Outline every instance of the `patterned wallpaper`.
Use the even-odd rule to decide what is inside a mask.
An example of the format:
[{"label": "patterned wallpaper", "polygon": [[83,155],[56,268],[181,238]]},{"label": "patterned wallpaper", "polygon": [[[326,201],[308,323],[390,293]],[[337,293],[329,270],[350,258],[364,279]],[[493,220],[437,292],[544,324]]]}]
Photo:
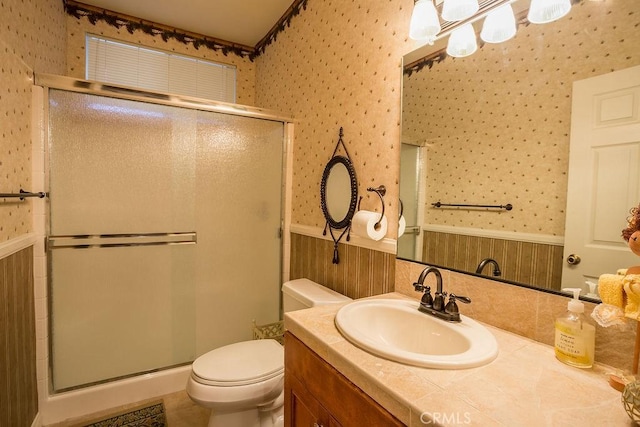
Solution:
[{"label": "patterned wallpaper", "polygon": [[[603,2],[582,2],[574,6],[567,17],[551,24],[520,26],[514,39],[498,45],[486,44],[472,56],[460,59],[450,58],[405,78],[402,139],[428,144],[428,169],[425,223],[562,236],[564,232],[572,82],[581,79],[640,64],[640,11],[637,0],[618,0]],[[431,208],[430,203],[438,201],[448,203],[513,204],[513,211],[473,211]]]},{"label": "patterned wallpaper", "polygon": [[[22,0],[9,2],[0,2],[0,86],[0,192],[16,192],[21,188],[26,190],[39,191],[43,189],[31,189],[31,158],[32,154],[31,137],[31,88],[33,71],[40,72],[63,74],[65,69],[66,34],[63,7],[61,0]],[[32,231],[31,210],[33,200],[21,202],[8,199],[0,200],[0,243]]]},{"label": "patterned wallpaper", "polygon": [[170,39],[166,42],[159,36],[153,36],[137,30],[132,34],[127,31],[126,27],[116,28],[100,20],[94,26],[86,16],[79,19],[67,14],[68,37],[67,42],[67,62],[68,70],[66,74],[72,77],[85,79],[85,38],[86,32],[126,42],[200,58],[230,65],[237,66],[237,91],[236,100],[238,104],[255,105],[255,81],[256,65],[247,58],[242,58],[233,54],[225,55],[221,52],[204,48],[196,49],[190,44],[184,44],[174,39]]},{"label": "patterned wallpaper", "polygon": [[[380,0],[372,1],[338,0],[309,0],[306,10],[292,20],[291,24],[257,60],[256,106],[287,112],[296,118],[294,157],[292,223],[323,228],[324,220],[320,207],[320,182],[325,165],[329,160],[337,142],[339,127],[344,127],[344,140],[354,164],[359,184],[359,194],[364,196],[361,209],[380,211],[380,203],[375,193],[367,193],[366,187],[384,184],[388,190],[385,200],[389,218],[393,218],[398,212],[399,137],[401,61],[403,54],[413,48],[407,36],[407,27],[413,5],[411,0]],[[387,237],[395,237],[397,224],[390,220]]]}]

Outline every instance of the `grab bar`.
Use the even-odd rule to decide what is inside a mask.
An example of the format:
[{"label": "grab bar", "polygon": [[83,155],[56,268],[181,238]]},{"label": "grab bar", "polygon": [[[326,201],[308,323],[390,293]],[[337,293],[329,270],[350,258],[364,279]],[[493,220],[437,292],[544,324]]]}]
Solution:
[{"label": "grab bar", "polygon": [[18,198],[21,200],[23,200],[28,197],[34,197],[43,198],[47,196],[48,195],[44,192],[28,192],[21,189],[20,189],[19,193],[0,193],[0,198]]},{"label": "grab bar", "polygon": [[440,202],[432,203],[435,208],[446,207],[463,207],[486,208],[490,208],[503,209],[509,211],[513,209],[512,204],[500,205],[492,205],[470,204],[445,204]]},{"label": "grab bar", "polygon": [[78,249],[101,248],[142,246],[174,245],[183,244],[197,244],[197,236],[196,232],[175,232],[173,233],[158,233],[116,234],[82,235],[68,235],[48,236],[46,242],[47,249],[54,249],[71,248]]}]

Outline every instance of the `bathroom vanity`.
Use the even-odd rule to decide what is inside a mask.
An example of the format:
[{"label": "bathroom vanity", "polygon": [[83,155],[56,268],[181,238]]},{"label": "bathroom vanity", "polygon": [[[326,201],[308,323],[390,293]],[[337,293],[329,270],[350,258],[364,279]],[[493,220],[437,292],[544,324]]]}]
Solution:
[{"label": "bathroom vanity", "polygon": [[321,358],[293,335],[287,332],[285,336],[285,345],[287,349],[285,359],[285,417],[288,426],[344,426],[355,425],[378,426],[403,426],[404,424],[397,419]]},{"label": "bathroom vanity", "polygon": [[[286,341],[285,350],[285,410],[287,426],[312,425],[324,426],[397,425],[417,426],[434,425],[529,426],[632,425],[620,401],[620,394],[608,385],[608,374],[614,370],[601,365],[585,370],[570,367],[555,359],[554,348],[487,325],[498,342],[499,354],[494,362],[475,368],[450,370],[415,367],[390,361],[373,355],[353,345],[342,336],[334,324],[335,316],[341,305],[317,307],[285,314]],[[389,293],[378,297],[405,299],[409,298],[399,293]]]}]

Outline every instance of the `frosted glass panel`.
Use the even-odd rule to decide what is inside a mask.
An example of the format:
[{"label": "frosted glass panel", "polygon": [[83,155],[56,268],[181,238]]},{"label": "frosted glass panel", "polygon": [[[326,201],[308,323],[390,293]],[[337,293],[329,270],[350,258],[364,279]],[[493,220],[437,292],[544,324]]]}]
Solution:
[{"label": "frosted glass panel", "polygon": [[51,210],[51,234],[94,234],[140,232],[192,231],[195,227],[193,208],[195,201],[195,119],[198,111],[68,92],[52,91],[50,107],[50,164]]},{"label": "frosted glass panel", "polygon": [[[189,362],[213,348],[251,338],[251,322],[271,323],[279,319],[281,247],[279,232],[281,220],[282,167],[284,123],[63,91],[51,90],[49,106],[50,210],[50,240],[61,244],[49,244],[53,371],[54,389],[59,390]],[[128,247],[126,242],[163,241],[155,233],[196,233],[196,244]],[[125,235],[116,239],[122,246],[101,248],[100,241],[112,234]],[[84,249],[65,247],[73,244],[74,238],[60,236],[90,236],[75,240],[86,243]],[[151,232],[152,238],[134,236]]]},{"label": "frosted glass panel", "polygon": [[92,249],[57,249],[50,252],[52,267],[52,294],[54,387],[61,389],[192,361],[195,354],[195,314],[192,306],[195,296],[195,246],[174,246]]}]

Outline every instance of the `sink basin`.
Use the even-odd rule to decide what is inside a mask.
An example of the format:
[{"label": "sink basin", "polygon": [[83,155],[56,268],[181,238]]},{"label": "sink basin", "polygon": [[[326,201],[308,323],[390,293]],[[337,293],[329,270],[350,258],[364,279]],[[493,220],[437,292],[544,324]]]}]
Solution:
[{"label": "sink basin", "polygon": [[359,347],[378,356],[401,363],[423,367],[445,369],[461,369],[475,367],[489,363],[497,357],[498,351],[497,343],[490,331],[476,321],[461,315],[461,322],[447,322],[418,311],[419,302],[403,300],[383,299],[366,299],[352,302],[342,307],[336,315],[335,322],[338,329],[347,340]]}]

